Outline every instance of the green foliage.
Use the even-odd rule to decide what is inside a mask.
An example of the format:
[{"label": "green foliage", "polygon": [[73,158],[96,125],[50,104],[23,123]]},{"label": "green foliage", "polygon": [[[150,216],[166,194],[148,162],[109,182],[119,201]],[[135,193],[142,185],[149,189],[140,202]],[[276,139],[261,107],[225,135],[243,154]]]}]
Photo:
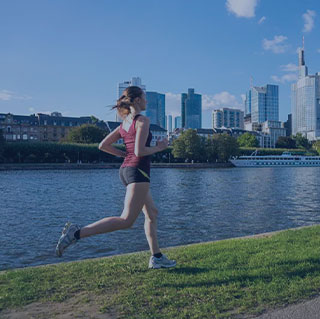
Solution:
[{"label": "green foliage", "polygon": [[244,147],[259,147],[259,143],[256,137],[253,135],[247,132],[237,138],[239,145],[239,146]]},{"label": "green foliage", "polygon": [[107,133],[106,131],[92,124],[84,124],[79,127],[76,127],[70,130],[67,136],[62,140],[63,142],[76,143],[88,144],[95,143],[99,143],[103,140]]},{"label": "green foliage", "polygon": [[178,139],[175,140],[173,144],[173,153],[174,157],[188,160],[189,161],[193,160],[196,161],[202,161],[205,157],[205,140],[200,137],[194,129],[189,129],[181,133]]},{"label": "green foliage", "polygon": [[0,163],[5,161],[4,160],[4,159],[2,155],[4,150],[5,142],[5,138],[4,138],[2,129],[0,129]]},{"label": "green foliage", "polygon": [[90,117],[93,124],[95,124],[99,122],[99,119],[96,117],[92,115]]},{"label": "green foliage", "polygon": [[[293,149],[273,148],[259,148],[258,151],[258,155],[262,155],[260,156],[267,155],[280,155],[284,152],[289,152],[295,155],[305,155],[306,153],[309,155],[315,155],[318,153],[314,150],[309,150],[307,153],[305,149],[297,149],[291,150]],[[251,155],[257,148],[252,148],[240,147],[239,150],[239,154],[247,156],[247,155]]]},{"label": "green foliage", "polygon": [[230,157],[236,155],[238,151],[238,144],[236,139],[232,137],[227,134],[219,134],[215,135],[211,138],[206,139],[201,137],[197,134],[195,130],[190,129],[183,132],[173,143],[173,148],[172,153],[174,157],[183,160],[191,161],[192,160],[200,162],[214,162],[218,161],[223,162],[227,162]]},{"label": "green foliage", "polygon": [[312,146],[312,144],[308,141],[309,140],[300,133],[297,133],[296,136],[293,137],[296,143],[296,146],[299,148],[303,148],[309,150]]},{"label": "green foliage", "polygon": [[228,162],[229,158],[238,154],[239,149],[239,145],[237,139],[225,133],[223,134],[217,134],[213,136],[213,140],[217,142],[218,160],[221,162]]},{"label": "green foliage", "polygon": [[73,144],[61,143],[39,142],[7,142],[4,147],[3,154],[3,162],[8,163],[63,163],[68,162],[75,163],[79,160],[85,163],[102,162],[119,162],[123,160],[101,151],[98,148],[98,144]]},{"label": "green foliage", "polygon": [[318,155],[320,155],[320,140],[319,140],[315,142],[314,141],[313,148],[314,149],[317,151]]},{"label": "green foliage", "polygon": [[276,148],[280,148],[295,149],[296,147],[296,141],[290,137],[284,136],[280,136],[277,141],[276,144]]}]

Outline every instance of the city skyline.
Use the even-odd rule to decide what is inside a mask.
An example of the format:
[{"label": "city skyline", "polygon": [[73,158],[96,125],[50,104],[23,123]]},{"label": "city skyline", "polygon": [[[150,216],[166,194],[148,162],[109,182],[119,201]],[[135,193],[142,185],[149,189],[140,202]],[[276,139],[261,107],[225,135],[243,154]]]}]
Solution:
[{"label": "city skyline", "polygon": [[117,84],[135,77],[140,77],[148,90],[166,94],[166,115],[180,116],[181,94],[191,87],[202,96],[202,128],[211,127],[212,111],[222,107],[243,108],[243,98],[250,85],[261,86],[266,83],[279,85],[279,119],[284,122],[291,111],[291,86],[298,78],[297,48],[302,46],[302,36],[305,35],[305,55],[312,75],[320,71],[320,43],[316,37],[319,27],[318,17],[320,5],[317,1],[293,1],[275,6],[276,1],[254,0],[239,1],[229,0],[214,3],[205,0],[201,2],[165,1],[158,3],[143,0],[137,5],[129,1],[99,3],[68,1],[31,0],[26,3],[4,0],[1,4],[0,17],[2,26],[0,33],[4,50],[0,51],[0,113],[26,114],[60,112],[65,116],[95,116],[102,120],[114,120],[116,114],[108,106],[114,104],[117,98]]}]

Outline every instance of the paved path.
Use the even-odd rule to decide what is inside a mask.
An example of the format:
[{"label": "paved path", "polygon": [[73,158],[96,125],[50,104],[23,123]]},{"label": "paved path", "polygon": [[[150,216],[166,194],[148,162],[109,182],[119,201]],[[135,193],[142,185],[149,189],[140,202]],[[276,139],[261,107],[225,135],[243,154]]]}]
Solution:
[{"label": "paved path", "polygon": [[320,296],[311,300],[288,306],[286,308],[270,311],[258,317],[253,319],[320,319]]}]

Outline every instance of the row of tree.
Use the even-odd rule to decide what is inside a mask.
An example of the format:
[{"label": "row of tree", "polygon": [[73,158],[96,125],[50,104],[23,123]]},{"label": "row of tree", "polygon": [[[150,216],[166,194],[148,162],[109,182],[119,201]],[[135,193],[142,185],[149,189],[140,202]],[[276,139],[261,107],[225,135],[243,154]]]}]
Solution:
[{"label": "row of tree", "polygon": [[[290,137],[285,136],[280,136],[277,141],[275,146],[276,148],[297,149],[304,148],[302,149],[310,150],[312,147],[312,143],[305,137],[300,133],[299,132],[296,136]],[[259,143],[255,136],[249,133],[244,133],[244,134],[237,138],[240,147],[259,147]]]},{"label": "row of tree", "polygon": [[198,135],[195,130],[190,129],[183,132],[173,143],[173,148],[172,153],[175,158],[185,161],[210,162],[227,162],[230,157],[239,154],[239,145],[236,138],[232,137],[227,134],[217,134],[210,138],[205,138]]},{"label": "row of tree", "polygon": [[[120,162],[123,160],[103,152],[98,149],[98,144],[106,136],[107,132],[92,124],[86,124],[79,127],[72,129],[66,137],[59,143],[29,142],[22,142],[6,143],[0,129],[0,162],[13,163],[44,163],[83,162]],[[209,138],[205,138],[198,135],[195,130],[190,129],[185,131],[173,142],[173,146],[162,152],[152,155],[152,162],[183,162],[187,161],[204,162],[227,162],[231,156],[242,155],[242,154],[249,155],[258,145],[258,141],[252,134],[246,133],[236,139],[226,134],[218,134]],[[312,153],[312,148],[320,154],[320,141],[315,142],[313,145],[305,138],[300,133],[293,137],[280,137],[277,143],[278,150],[274,149],[269,150],[265,149],[260,149],[258,154],[281,154],[282,151],[293,148],[302,152],[306,150]],[[124,146],[115,146],[124,149]]]}]

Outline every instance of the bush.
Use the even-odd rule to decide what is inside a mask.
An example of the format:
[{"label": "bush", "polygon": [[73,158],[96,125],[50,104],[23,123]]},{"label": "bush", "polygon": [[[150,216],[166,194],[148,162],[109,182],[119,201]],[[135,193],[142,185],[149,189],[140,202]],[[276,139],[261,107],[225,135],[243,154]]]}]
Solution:
[{"label": "bush", "polygon": [[20,163],[29,162],[31,159],[35,163],[62,163],[69,162],[76,163],[79,159],[83,162],[121,162],[122,159],[98,150],[98,144],[73,144],[45,142],[8,142],[4,144],[3,155],[3,163]]}]

